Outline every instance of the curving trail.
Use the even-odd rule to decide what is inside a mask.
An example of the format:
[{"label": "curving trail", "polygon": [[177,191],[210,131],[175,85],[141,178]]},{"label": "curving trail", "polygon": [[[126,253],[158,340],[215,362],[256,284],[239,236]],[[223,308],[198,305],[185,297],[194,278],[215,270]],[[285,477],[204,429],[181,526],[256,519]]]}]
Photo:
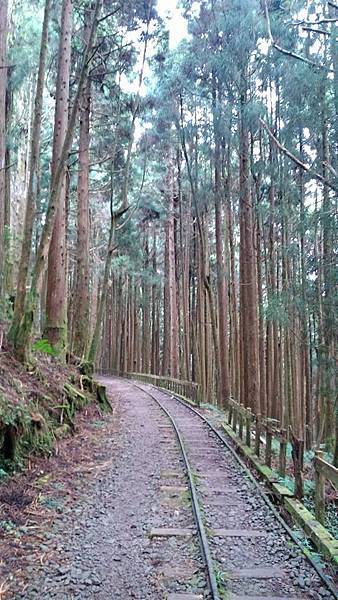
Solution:
[{"label": "curving trail", "polygon": [[[72,508],[72,513],[59,515],[50,533],[56,541],[59,551],[52,561],[32,567],[26,589],[12,597],[30,600],[45,599],[70,600],[90,599],[109,600],[134,598],[160,600],[211,600],[210,582],[192,508],[186,469],[175,431],[168,417],[154,398],[162,405],[174,420],[182,439],[191,469],[193,485],[197,495],[220,598],[256,600],[299,600],[333,598],[314,571],[290,540],[262,500],[250,481],[246,479],[229,451],[225,451],[198,416],[164,393],[149,386],[136,387],[133,383],[117,378],[102,378],[115,405],[116,435],[112,460],[95,478],[84,482],[83,496]],[[102,448],[109,441],[102,438]]]}]

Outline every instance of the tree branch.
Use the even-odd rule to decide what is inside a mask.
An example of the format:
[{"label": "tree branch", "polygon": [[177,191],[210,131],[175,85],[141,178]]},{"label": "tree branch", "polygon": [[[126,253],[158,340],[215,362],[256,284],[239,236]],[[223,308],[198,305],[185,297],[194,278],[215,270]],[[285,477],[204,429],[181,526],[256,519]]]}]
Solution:
[{"label": "tree branch", "polygon": [[322,18],[324,19],[319,19],[315,21],[307,20],[302,20],[291,23],[294,25],[307,25],[311,26],[316,25],[328,23],[333,23],[337,21],[338,21],[338,18]]},{"label": "tree branch", "polygon": [[333,175],[337,178],[338,178],[338,174],[337,172],[332,165],[327,162],[325,162],[324,160],[323,165],[328,168]]},{"label": "tree branch", "polygon": [[268,32],[268,36],[271,43],[274,48],[281,53],[285,55],[293,58],[318,69],[323,69],[330,73],[334,73],[333,69],[332,69],[321,63],[316,63],[316,62],[290,50],[285,49],[276,43],[272,35],[270,19],[269,13],[267,5],[267,0],[264,1],[265,8],[265,12],[267,24]]},{"label": "tree branch", "polygon": [[[128,223],[135,213],[139,206],[140,200],[144,185],[146,173],[147,161],[147,153],[146,151],[143,169],[142,179],[139,191],[137,200],[134,207],[132,209],[129,213],[126,219],[121,224],[116,227],[116,231],[118,231],[124,228],[127,223]],[[147,150],[147,145],[146,148]]]},{"label": "tree branch", "polygon": [[280,143],[263,119],[259,118],[259,121],[265,130],[268,134],[270,138],[275,144],[279,150],[294,162],[303,170],[311,176],[338,193],[338,187],[329,181],[324,177],[320,174],[313,170],[299,159]]},{"label": "tree branch", "polygon": [[332,34],[328,31],[323,29],[315,29],[311,27],[307,26],[302,26],[302,28],[304,31],[308,31],[329,36]]},{"label": "tree branch", "polygon": [[114,211],[113,211],[112,215],[112,219],[116,221],[117,220],[123,216],[129,209],[131,207],[127,206],[122,206]]},{"label": "tree branch", "polygon": [[119,5],[115,10],[111,12],[106,15],[105,15],[98,20],[98,23],[100,23],[109,18],[112,16],[114,16],[121,8]]}]

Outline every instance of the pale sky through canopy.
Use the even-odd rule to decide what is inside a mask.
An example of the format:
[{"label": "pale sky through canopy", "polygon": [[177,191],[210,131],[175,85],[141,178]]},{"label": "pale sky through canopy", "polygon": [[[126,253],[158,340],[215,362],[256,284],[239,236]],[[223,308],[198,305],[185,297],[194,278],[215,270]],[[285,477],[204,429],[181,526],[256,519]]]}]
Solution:
[{"label": "pale sky through canopy", "polygon": [[181,11],[177,8],[177,0],[157,0],[157,10],[159,15],[167,22],[167,26],[169,33],[169,44],[171,49],[175,48],[184,38],[188,36],[187,23],[186,19],[182,15]]}]

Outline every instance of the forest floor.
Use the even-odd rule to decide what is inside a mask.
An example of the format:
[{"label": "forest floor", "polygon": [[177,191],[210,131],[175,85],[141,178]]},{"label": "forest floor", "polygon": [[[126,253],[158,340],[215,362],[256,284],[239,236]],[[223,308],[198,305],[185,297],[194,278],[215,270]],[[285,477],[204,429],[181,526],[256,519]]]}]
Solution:
[{"label": "forest floor", "polygon": [[[176,597],[174,592],[193,594],[196,599],[209,598],[204,569],[197,542],[190,537],[170,537],[164,541],[148,536],[151,529],[165,526],[193,529],[194,523],[189,499],[180,493],[172,495],[159,491],[183,483],[175,478],[184,468],[170,427],[160,410],[149,397],[139,392],[127,381],[113,379],[104,381],[108,386],[113,413],[102,415],[94,403],[77,415],[75,436],[59,441],[56,455],[49,459],[35,458],[27,470],[13,477],[0,487],[0,599],[33,600],[127,599],[131,598],[159,600]],[[288,598],[329,598],[330,594],[318,584],[303,560],[294,556],[281,537],[273,553],[270,546],[265,549],[270,560],[272,556],[290,563],[292,578],[285,583],[284,590],[289,590]],[[246,484],[238,473],[242,497],[249,500],[244,515],[252,515],[254,502],[259,524],[266,519],[266,509],[260,508],[258,500],[242,489]],[[246,565],[246,549],[244,545],[241,562]]]},{"label": "forest floor", "polygon": [[[76,416],[76,434],[58,442],[54,455],[50,457],[35,457],[30,460],[25,470],[7,478],[0,486],[0,598],[15,597],[18,592],[24,590],[33,570],[54,559],[60,548],[52,533],[54,523],[67,512],[71,513],[77,501],[81,498],[83,489],[87,487],[88,480],[99,476],[100,469],[104,469],[104,456],[111,457],[111,448],[107,444],[107,439],[113,439],[113,424],[110,415],[103,415],[97,405],[91,404]],[[102,454],[101,436],[104,436],[107,447],[107,455]]]},{"label": "forest floor", "polygon": [[[156,544],[150,545],[148,526],[159,526],[164,516],[158,493],[158,485],[161,471],[172,467],[172,460],[164,449],[162,453],[158,452],[159,432],[154,425],[154,406],[149,399],[141,403],[130,385],[122,382],[115,386],[110,398],[114,414],[103,416],[96,412],[94,404],[77,416],[76,436],[60,442],[57,455],[48,460],[36,458],[30,470],[13,477],[8,485],[0,487],[1,552],[0,557],[0,598],[44,599],[49,598],[68,600],[72,598],[164,598],[163,578],[172,580],[170,569],[159,578],[154,575],[154,564],[165,559]],[[186,542],[172,540],[168,549],[171,558],[184,549]],[[183,511],[184,521],[194,525],[191,510],[188,505]],[[198,558],[192,568],[195,573],[202,567]],[[173,508],[167,507],[168,519]]]},{"label": "forest floor", "polygon": [[63,385],[72,377],[78,381],[80,376],[76,368],[68,365],[63,365],[46,354],[40,353],[36,354],[36,364],[29,370],[20,362],[15,359],[12,352],[9,348],[2,347],[0,355],[0,397],[4,396],[7,405],[13,406],[27,404],[43,398],[48,398],[49,403],[56,404],[60,401]]},{"label": "forest floor", "polygon": [[29,369],[16,359],[10,349],[2,347],[0,354],[0,481],[7,473],[22,469],[32,455],[50,455],[57,449],[59,440],[75,431],[74,419],[77,411],[86,407],[97,398],[89,389],[83,389],[85,380],[76,366],[69,364],[62,364],[54,358],[45,353],[40,352],[33,356]]},{"label": "forest floor", "polygon": [[[84,379],[75,365],[63,365],[47,354],[39,352],[28,369],[15,359],[10,349],[2,347],[0,355],[0,599],[4,598],[20,585],[19,579],[31,561],[43,562],[47,549],[42,543],[44,534],[53,523],[54,513],[59,513],[62,507],[71,504],[77,493],[71,484],[74,474],[88,468],[94,451],[95,458],[95,439],[97,435],[97,427],[106,420],[95,394],[83,389]],[[12,457],[6,457],[6,427],[11,429],[11,446],[15,449]],[[70,398],[66,389],[72,394]]]}]

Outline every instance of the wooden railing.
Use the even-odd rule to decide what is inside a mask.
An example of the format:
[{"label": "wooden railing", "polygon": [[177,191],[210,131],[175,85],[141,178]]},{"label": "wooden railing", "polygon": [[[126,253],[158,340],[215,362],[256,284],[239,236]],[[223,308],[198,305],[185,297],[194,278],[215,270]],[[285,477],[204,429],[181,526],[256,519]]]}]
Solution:
[{"label": "wooden railing", "polygon": [[[254,446],[254,451],[256,455],[263,458],[264,464],[271,468],[272,464],[272,446],[273,440],[277,440],[279,444],[278,457],[278,473],[282,479],[286,474],[286,464],[288,437],[285,429],[279,427],[279,423],[276,419],[266,418],[253,414],[251,408],[247,408],[230,398],[228,402],[228,423],[239,438],[249,447]],[[323,459],[324,453],[320,451],[316,451],[314,459],[315,479],[315,512],[317,520],[324,524],[325,520],[325,485],[327,480],[331,482],[335,488],[338,488],[338,469]],[[127,377],[163,388],[192,401],[198,406],[201,402],[199,384],[189,381],[183,381],[172,378],[142,373],[128,373]],[[262,447],[266,448],[262,457]],[[301,473],[296,474],[301,477]]]},{"label": "wooden railing", "polygon": [[315,512],[317,520],[324,524],[325,522],[325,484],[328,479],[333,484],[336,489],[338,489],[338,469],[323,459],[324,453],[321,451],[316,451],[314,459],[315,477]]},{"label": "wooden railing", "polygon": [[[264,444],[265,450],[263,460],[265,465],[271,468],[272,462],[272,443],[275,438],[279,443],[278,472],[281,478],[284,478],[286,473],[286,465],[287,447],[288,439],[286,430],[279,427],[278,421],[273,419],[263,419],[258,415],[254,415],[250,408],[246,408],[238,403],[234,399],[229,399],[229,404],[228,423],[236,434],[243,441],[245,438],[245,444],[250,448],[254,443],[254,451],[258,458],[262,454],[261,449]],[[315,471],[315,512],[317,520],[324,524],[325,522],[325,484],[327,480],[331,482],[336,489],[338,489],[338,469],[323,459],[324,453],[321,451],[316,451],[313,463]],[[297,464],[298,473],[294,472],[295,482],[297,477],[302,479],[302,460],[293,465],[295,470]],[[264,440],[261,437],[265,433]]]},{"label": "wooden railing", "polygon": [[287,436],[286,430],[279,428],[279,424],[277,420],[268,418],[262,419],[260,415],[254,415],[250,408],[246,408],[230,398],[229,404],[228,422],[236,434],[238,429],[238,435],[242,441],[244,438],[244,428],[245,430],[245,442],[248,447],[251,447],[254,441],[254,450],[257,457],[261,456],[262,439],[261,436],[264,431],[265,435],[265,450],[264,461],[267,466],[271,468],[272,460],[272,443],[273,439],[277,439],[279,443],[279,454],[278,471],[281,477],[285,477],[286,469]]},{"label": "wooden railing", "polygon": [[178,380],[173,378],[166,377],[142,373],[127,373],[127,377],[155,385],[155,386],[164,388],[178,395],[191,400],[198,405],[200,404],[200,388],[199,384],[195,382]]}]

